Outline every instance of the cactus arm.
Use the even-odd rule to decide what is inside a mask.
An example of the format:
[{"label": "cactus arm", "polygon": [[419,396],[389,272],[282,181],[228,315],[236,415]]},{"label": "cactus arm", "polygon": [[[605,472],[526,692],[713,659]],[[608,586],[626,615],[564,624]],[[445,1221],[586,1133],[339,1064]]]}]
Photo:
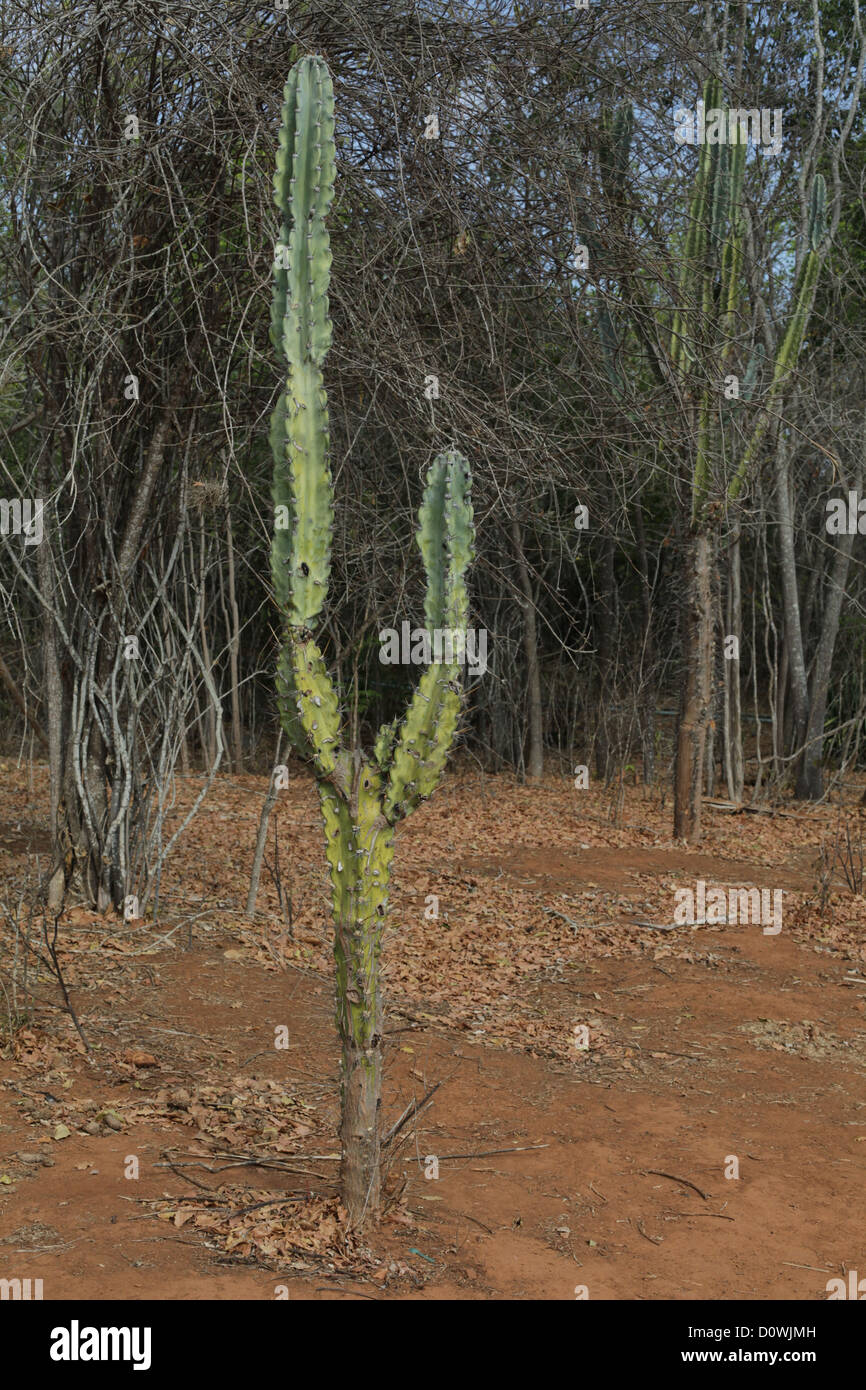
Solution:
[{"label": "cactus arm", "polygon": [[615,114],[612,126],[614,164],[614,175],[617,188],[620,193],[624,191],[629,162],[634,124],[633,108],[630,102],[625,101],[618,108]]},{"label": "cactus arm", "polygon": [[825,255],[823,244],[825,232],[824,217],[826,205],[826,186],[823,178],[819,173],[813,182],[810,200],[809,249],[801,266],[794,293],[792,311],[787,328],[775,357],[772,378],[761,410],[751,436],[728,488],[728,497],[734,501],[739,495],[772,419],[769,408],[796,366],[811,313],[818,279]]},{"label": "cactus arm", "polygon": [[274,458],[274,506],[287,508],[288,526],[275,527],[272,545],[272,573],[276,600],[289,628],[278,663],[277,692],[281,721],[295,749],[312,759],[320,777],[339,776],[340,707],[321,654],[307,629],[323,604],[327,585],[333,503],[327,456],[328,436],[327,402],[320,369],[328,346],[327,291],[331,253],[325,219],[333,194],[333,96],[329,74],[321,59],[306,59],[294,66],[285,85],[273,196],[282,218],[281,243],[287,254],[287,266],[275,259],[270,336],[284,350],[289,376],[271,418],[270,440]]},{"label": "cactus arm", "polygon": [[741,385],[741,398],[746,401],[751,400],[757,380],[757,376],[764,356],[764,349],[762,343],[757,343],[754,348],[750,357]]},{"label": "cactus arm", "polygon": [[[427,576],[425,615],[431,635],[438,629],[446,640],[465,636],[468,617],[468,597],[464,578],[473,554],[474,528],[470,496],[471,474],[466,460],[453,450],[439,455],[429,471],[416,538],[423,557]],[[391,822],[410,813],[423,800],[430,796],[438,783],[458,721],[461,704],[458,662],[447,660],[433,663],[422,676],[393,746],[383,807],[386,818]]]},{"label": "cactus arm", "polygon": [[634,125],[633,109],[630,102],[624,101],[617,108],[612,118],[606,108],[602,113],[602,127],[600,143],[600,171],[603,184],[611,198],[621,198],[624,192]]},{"label": "cactus arm", "polygon": [[399,733],[392,757],[383,807],[386,819],[391,823],[408,815],[434,791],[443,771],[449,747],[457,727],[461,704],[458,667],[433,664],[425,671],[416,689]]},{"label": "cactus arm", "polygon": [[332,201],[335,174],[333,92],[327,66],[318,58],[308,58],[295,65],[286,86],[274,194],[287,234],[288,268],[276,266],[271,327],[281,315],[281,343],[288,365],[287,387],[272,416],[271,441],[275,456],[273,496],[275,504],[287,506],[291,526],[273,534],[272,565],[275,593],[291,627],[308,629],[324,604],[330,568],[330,542],[333,526],[333,493],[328,459],[329,439],[328,410],[321,369],[331,338],[327,291],[332,256],[325,219]]},{"label": "cactus arm", "polygon": [[[290,233],[290,207],[292,170],[296,130],[297,93],[299,69],[294,65],[284,87],[274,186],[274,200],[282,215],[279,246],[288,247]],[[281,348],[286,308],[288,281],[288,268],[275,257],[270,334],[271,341],[276,350]]]},{"label": "cactus arm", "polygon": [[390,723],[383,724],[379,729],[373,750],[373,760],[381,772],[387,772],[391,763],[399,722],[396,718]]},{"label": "cactus arm", "polygon": [[738,125],[737,130],[737,141],[730,148],[728,218],[729,234],[722,250],[720,301],[723,309],[722,328],[725,339],[729,342],[735,330],[739,297],[742,260],[742,224],[741,201],[745,164],[746,142]]},{"label": "cactus arm", "polygon": [[445,627],[465,633],[469,614],[469,603],[465,577],[473,556],[474,538],[473,511],[470,499],[471,475],[468,463],[462,455],[452,450],[443,456],[447,479],[444,498],[442,546],[447,555],[447,565],[445,595]]},{"label": "cactus arm", "polygon": [[[694,320],[698,284],[704,272],[707,244],[708,218],[711,213],[714,175],[718,147],[704,144],[701,149],[689,212],[689,220],[678,286],[678,305],[673,318],[670,355],[677,370],[682,374],[687,373],[689,362],[694,354],[695,325]],[[717,106],[720,98],[720,85],[717,78],[711,77],[704,83],[703,96],[706,109]]]},{"label": "cactus arm", "polygon": [[313,759],[317,773],[321,776],[331,778],[338,769],[340,748],[340,710],[336,693],[326,670],[322,653],[312,638],[289,640],[281,654],[279,664],[278,697],[284,703],[293,702],[294,710],[289,709],[283,717],[283,726],[289,733],[289,724],[294,720],[302,750]]}]

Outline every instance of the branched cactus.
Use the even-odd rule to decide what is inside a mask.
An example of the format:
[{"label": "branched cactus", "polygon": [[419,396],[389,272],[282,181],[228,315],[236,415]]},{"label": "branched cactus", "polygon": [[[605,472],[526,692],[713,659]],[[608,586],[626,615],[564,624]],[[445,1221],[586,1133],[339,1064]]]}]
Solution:
[{"label": "branched cactus", "polygon": [[[703,143],[698,156],[672,309],[647,299],[636,276],[623,276],[634,310],[633,330],[648,346],[657,377],[673,391],[693,422],[688,459],[682,459],[690,474],[691,496],[688,544],[685,553],[684,648],[687,672],[678,734],[674,834],[692,840],[699,838],[702,773],[706,727],[711,714],[713,621],[710,578],[717,521],[725,501],[735,503],[755,469],[764,442],[802,348],[820,270],[827,252],[825,181],[819,173],[812,182],[805,250],[795,283],[789,319],[777,347],[768,383],[759,390],[758,375],[764,353],[760,344],[747,356],[735,398],[746,404],[740,418],[752,418],[745,442],[735,450],[726,425],[734,413],[720,399],[721,384],[740,372],[740,325],[751,317],[745,312],[747,281],[743,268],[744,235],[742,197],[746,155],[745,134],[739,125],[727,131],[731,142]],[[622,107],[613,122],[604,117],[600,141],[602,178],[614,218],[623,206],[632,121]],[[624,397],[617,335],[607,305],[598,313],[602,362],[622,408],[635,420]],[[705,111],[721,108],[722,84],[711,74],[702,92]],[[657,333],[647,336],[645,325],[654,316]],[[727,471],[725,493],[718,485]]]},{"label": "branched cactus", "polygon": [[[714,404],[718,381],[733,365],[736,333],[743,295],[741,202],[746,150],[744,133],[733,144],[702,145],[693,189],[686,239],[680,269],[678,305],[672,325],[670,355],[674,366],[687,385],[702,381],[698,411],[698,427],[692,484],[692,522],[697,529],[703,525],[709,496],[711,458],[722,456]],[[790,318],[776,352],[772,376],[749,437],[727,488],[728,498],[735,501],[749,477],[772,417],[769,409],[796,364],[804,338],[819,273],[826,251],[826,184],[819,173],[812,182],[809,211],[808,246],[795,286]],[[720,107],[722,92],[718,79],[710,76],[702,90],[705,109]],[[745,401],[753,396],[761,351],[752,355],[743,378],[749,389],[739,395]]]},{"label": "branched cactus", "polygon": [[[425,670],[403,721],[382,727],[370,756],[344,744],[339,699],[311,629],[327,598],[334,505],[329,460],[328,408],[321,369],[333,334],[327,302],[331,260],[326,218],[333,199],[335,174],[333,85],[324,59],[309,55],[294,65],[285,87],[274,190],[282,224],[275,262],[270,339],[285,353],[288,380],[272,417],[275,523],[272,551],[273,588],[287,628],[277,670],[278,705],[283,726],[295,749],[311,761],[317,779],[333,893],[338,1031],[342,1046],[342,1192],[351,1225],[358,1226],[379,1207],[380,1107],[382,1068],[382,1010],[379,957],[387,906],[395,824],[431,795],[443,771],[461,708],[460,666],[452,643],[446,658]],[[441,453],[430,467],[416,534],[427,574],[426,620],[429,631],[465,632],[469,608],[465,578],[472,557],[474,536],[469,466],[457,451]]]}]

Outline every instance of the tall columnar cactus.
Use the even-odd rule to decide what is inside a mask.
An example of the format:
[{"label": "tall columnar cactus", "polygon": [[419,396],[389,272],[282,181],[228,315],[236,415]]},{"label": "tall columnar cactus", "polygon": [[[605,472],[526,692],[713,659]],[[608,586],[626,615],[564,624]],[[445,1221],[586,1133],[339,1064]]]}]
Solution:
[{"label": "tall columnar cactus", "polygon": [[[271,341],[284,351],[289,374],[271,423],[276,511],[272,553],[273,589],[287,627],[276,673],[281,723],[295,748],[311,761],[317,779],[333,893],[337,1025],[342,1047],[342,1193],[351,1224],[358,1226],[379,1204],[382,1017],[380,954],[396,823],[432,793],[443,771],[461,708],[460,670],[452,643],[443,660],[425,670],[402,722],[382,726],[370,756],[343,744],[339,698],[311,629],[327,597],[334,504],[329,462],[328,408],[321,369],[333,334],[327,304],[331,255],[325,219],[333,199],[335,164],[333,87],[322,58],[310,55],[294,65],[285,87],[274,190],[283,225],[275,259]],[[472,557],[474,536],[469,465],[458,452],[440,453],[429,471],[416,534],[428,578],[425,611],[428,630],[465,632],[469,613],[465,576]]]},{"label": "tall columnar cactus", "polygon": [[[709,499],[710,459],[721,454],[713,400],[719,379],[735,364],[735,337],[743,293],[742,268],[743,233],[741,204],[746,148],[745,134],[739,130],[736,144],[702,145],[693,188],[686,238],[680,266],[678,302],[671,331],[670,358],[687,388],[700,382],[697,443],[692,480],[692,522],[699,529]],[[795,285],[789,321],[779,343],[770,380],[754,425],[727,486],[729,500],[737,499],[749,475],[770,422],[769,408],[797,363],[811,311],[818,275],[826,253],[826,187],[823,175],[816,174],[811,188],[807,250]],[[753,394],[758,359],[764,349],[759,348],[746,367],[740,398],[746,400]],[[722,91],[718,79],[710,76],[702,90],[705,109],[720,107]]]},{"label": "tall columnar cactus", "polygon": [[[788,323],[780,338],[768,384],[758,393],[757,380],[763,350],[759,344],[744,365],[738,399],[745,404],[759,396],[749,432],[738,453],[729,447],[725,423],[733,413],[720,405],[720,383],[739,372],[742,346],[737,337],[744,304],[742,193],[746,154],[745,134],[737,127],[733,142],[701,145],[679,262],[674,310],[651,304],[636,277],[626,274],[626,284],[635,309],[634,328],[650,351],[659,379],[674,391],[693,421],[688,466],[691,498],[686,564],[684,645],[687,663],[683,710],[678,733],[674,834],[693,840],[700,835],[700,793],[705,732],[711,710],[712,622],[711,574],[715,516],[721,507],[711,505],[714,476],[722,473],[724,460],[733,460],[726,486],[727,502],[735,503],[754,468],[780,396],[798,360],[809,319],[820,269],[826,254],[826,186],[821,174],[815,176],[811,190],[807,247],[798,272]],[[602,178],[613,215],[623,206],[632,120],[622,107],[613,121],[603,121],[600,145]],[[598,313],[603,365],[619,399],[624,398],[617,337],[607,305]],[[710,75],[703,87],[704,110],[721,107],[722,90],[719,78]],[[645,331],[654,314],[657,332],[652,336]]]}]

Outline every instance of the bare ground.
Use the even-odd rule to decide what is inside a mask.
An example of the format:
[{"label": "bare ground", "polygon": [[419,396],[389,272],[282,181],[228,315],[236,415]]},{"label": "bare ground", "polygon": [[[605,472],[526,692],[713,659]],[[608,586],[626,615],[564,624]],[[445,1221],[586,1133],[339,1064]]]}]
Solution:
[{"label": "bare ground", "polygon": [[[338,1102],[325,895],[308,786],[286,803],[284,862],[301,907],[288,937],[271,886],[263,891],[264,922],[246,923],[233,905],[229,878],[210,885],[219,907],[207,912],[192,876],[238,872],[234,898],[241,903],[263,779],[245,778],[224,786],[226,833],[221,841],[206,811],[187,844],[187,921],[139,924],[133,937],[91,913],[70,914],[62,959],[91,1055],[86,1055],[68,1016],[46,1002],[35,1006],[0,1052],[0,1278],[42,1277],[45,1299],[375,1298],[382,1299],[573,1299],[584,1288],[592,1299],[825,1299],[827,1279],[866,1264],[862,1245],[866,1219],[866,979],[862,903],[838,893],[823,918],[810,898],[822,821],[717,816],[699,855],[664,839],[665,813],[632,796],[629,824],[611,824],[600,801],[562,812],[560,783],[527,802],[526,789],[488,778],[481,802],[470,784],[455,778],[402,836],[390,959],[386,1124],[435,1084],[439,1087],[415,1126],[404,1126],[390,1172],[391,1206],[382,1225],[347,1243],[335,1194]],[[672,886],[697,880],[786,888],[793,904],[777,937],[751,925],[653,930],[671,921]],[[21,780],[18,809],[0,835],[9,884],[39,849],[41,791]],[[424,901],[439,889],[439,918],[424,919]],[[574,1047],[579,1025],[589,1029],[589,1050]],[[56,1006],[58,994],[43,980],[38,993]],[[288,1047],[274,1047],[278,1028],[287,1028]]]}]

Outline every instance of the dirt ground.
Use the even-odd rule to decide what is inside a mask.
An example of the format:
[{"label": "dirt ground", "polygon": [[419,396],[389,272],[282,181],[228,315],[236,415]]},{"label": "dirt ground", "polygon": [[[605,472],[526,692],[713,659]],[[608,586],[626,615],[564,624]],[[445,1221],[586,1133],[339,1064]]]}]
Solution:
[{"label": "dirt ground", "polygon": [[[10,994],[28,926],[17,900],[44,860],[45,771],[5,766],[9,792],[0,843],[6,921],[0,952],[0,1278],[42,1278],[45,1299],[407,1299],[826,1300],[828,1279],[866,1265],[866,1027],[866,932],[863,904],[835,875],[816,897],[820,851],[839,815],[831,806],[774,817],[711,811],[699,854],[669,839],[670,808],[636,787],[619,803],[555,777],[531,790],[508,779],[454,775],[399,834],[388,938],[386,1130],[434,1087],[430,1101],[390,1141],[389,1206],[380,1225],[347,1239],[336,1194],[338,1094],[325,873],[311,784],[299,773],[279,801],[277,847],[254,921],[242,915],[265,778],[221,780],[168,866],[159,918],[123,923],[72,907],[58,927],[58,959],[88,1052],[45,965],[30,967],[35,1002]],[[772,936],[756,924],[672,925],[675,889],[705,883],[785,890],[784,928]],[[194,777],[178,791],[177,819],[199,786]]]}]

